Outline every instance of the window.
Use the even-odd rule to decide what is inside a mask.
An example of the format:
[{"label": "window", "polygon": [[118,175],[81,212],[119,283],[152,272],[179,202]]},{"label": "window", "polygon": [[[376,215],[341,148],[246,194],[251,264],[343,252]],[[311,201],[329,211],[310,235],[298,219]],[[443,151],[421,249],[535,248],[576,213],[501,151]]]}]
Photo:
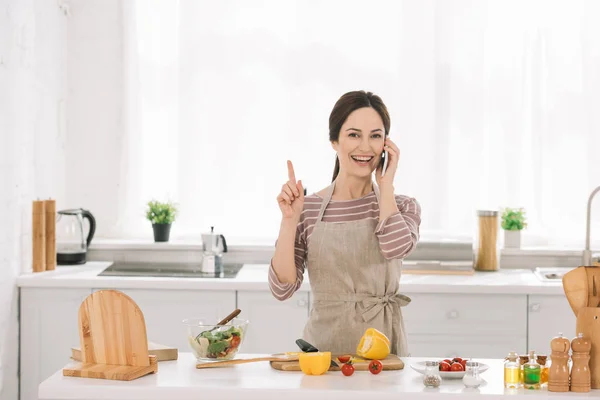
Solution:
[{"label": "window", "polygon": [[[600,100],[600,26],[592,19],[600,10],[597,1],[427,1],[325,1],[164,1],[127,3],[125,10],[126,128],[122,156],[129,170],[121,179],[122,203],[106,203],[124,216],[121,225],[109,231],[121,237],[152,236],[139,211],[150,197],[178,201],[181,211],[171,233],[175,237],[196,237],[211,226],[234,240],[250,238],[272,244],[278,233],[280,215],[275,198],[286,179],[286,160],[290,158],[309,192],[317,191],[330,183],[335,154],[328,141],[328,116],[336,100],[346,91],[364,89],[380,95],[388,106],[392,121],[391,135],[403,151],[396,179],[396,192],[416,197],[423,209],[422,235],[424,239],[461,238],[469,240],[475,228],[475,210],[480,208],[525,207],[530,222],[524,238],[524,245],[583,246],[587,197],[600,182],[600,113],[596,113]],[[596,200],[594,224],[600,224],[600,199]]]}]

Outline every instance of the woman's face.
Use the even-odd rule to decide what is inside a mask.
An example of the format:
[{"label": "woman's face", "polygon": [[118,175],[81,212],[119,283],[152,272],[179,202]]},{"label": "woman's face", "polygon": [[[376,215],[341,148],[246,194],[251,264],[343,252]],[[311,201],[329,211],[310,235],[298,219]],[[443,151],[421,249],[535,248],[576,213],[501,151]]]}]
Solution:
[{"label": "woman's face", "polygon": [[338,142],[332,142],[332,146],[336,150],[340,165],[340,170],[349,175],[359,177],[369,177],[379,164],[383,150],[384,142],[385,129],[381,118],[375,109],[369,107],[365,107],[353,111],[348,117],[341,128]]}]

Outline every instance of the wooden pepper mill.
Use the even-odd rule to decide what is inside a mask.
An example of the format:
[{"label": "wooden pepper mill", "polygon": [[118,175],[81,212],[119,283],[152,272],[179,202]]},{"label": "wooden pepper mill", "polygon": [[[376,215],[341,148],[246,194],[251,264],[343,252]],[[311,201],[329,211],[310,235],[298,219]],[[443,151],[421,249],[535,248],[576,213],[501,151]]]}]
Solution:
[{"label": "wooden pepper mill", "polygon": [[573,362],[571,370],[571,391],[576,392],[589,392],[591,389],[591,375],[589,367],[590,353],[592,345],[590,340],[584,337],[582,333],[579,333],[577,337],[573,339],[571,343],[572,353],[572,360]]},{"label": "wooden pepper mill", "polygon": [[570,341],[560,333],[557,337],[553,338],[551,342],[551,351],[552,349],[551,358],[552,362],[549,370],[548,391],[553,392],[569,392],[569,370],[568,363],[569,357]]}]

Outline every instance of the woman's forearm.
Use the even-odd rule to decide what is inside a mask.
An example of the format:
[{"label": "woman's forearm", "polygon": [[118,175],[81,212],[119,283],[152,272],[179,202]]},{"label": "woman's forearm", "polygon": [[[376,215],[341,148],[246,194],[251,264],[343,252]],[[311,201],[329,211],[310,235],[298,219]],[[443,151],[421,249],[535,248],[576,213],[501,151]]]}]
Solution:
[{"label": "woman's forearm", "polygon": [[379,221],[383,221],[392,215],[397,214],[399,210],[394,193],[394,189],[393,185],[384,185],[380,187],[380,205],[379,203],[380,210]]},{"label": "woman's forearm", "polygon": [[295,246],[296,232],[298,221],[290,218],[283,218],[281,222],[279,236],[276,243],[274,255],[272,261],[275,272],[280,282],[291,284],[296,283],[297,275],[295,261]]}]

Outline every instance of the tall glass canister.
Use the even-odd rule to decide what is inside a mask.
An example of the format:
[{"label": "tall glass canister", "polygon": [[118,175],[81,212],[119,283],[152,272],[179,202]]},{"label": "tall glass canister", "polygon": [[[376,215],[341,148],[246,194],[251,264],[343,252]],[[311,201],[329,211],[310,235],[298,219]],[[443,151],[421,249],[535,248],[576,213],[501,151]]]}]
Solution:
[{"label": "tall glass canister", "polygon": [[498,248],[498,233],[499,229],[498,216],[498,211],[490,210],[477,210],[477,225],[473,242],[473,255],[474,269],[480,271],[495,271],[499,269],[500,256],[500,252]]}]

